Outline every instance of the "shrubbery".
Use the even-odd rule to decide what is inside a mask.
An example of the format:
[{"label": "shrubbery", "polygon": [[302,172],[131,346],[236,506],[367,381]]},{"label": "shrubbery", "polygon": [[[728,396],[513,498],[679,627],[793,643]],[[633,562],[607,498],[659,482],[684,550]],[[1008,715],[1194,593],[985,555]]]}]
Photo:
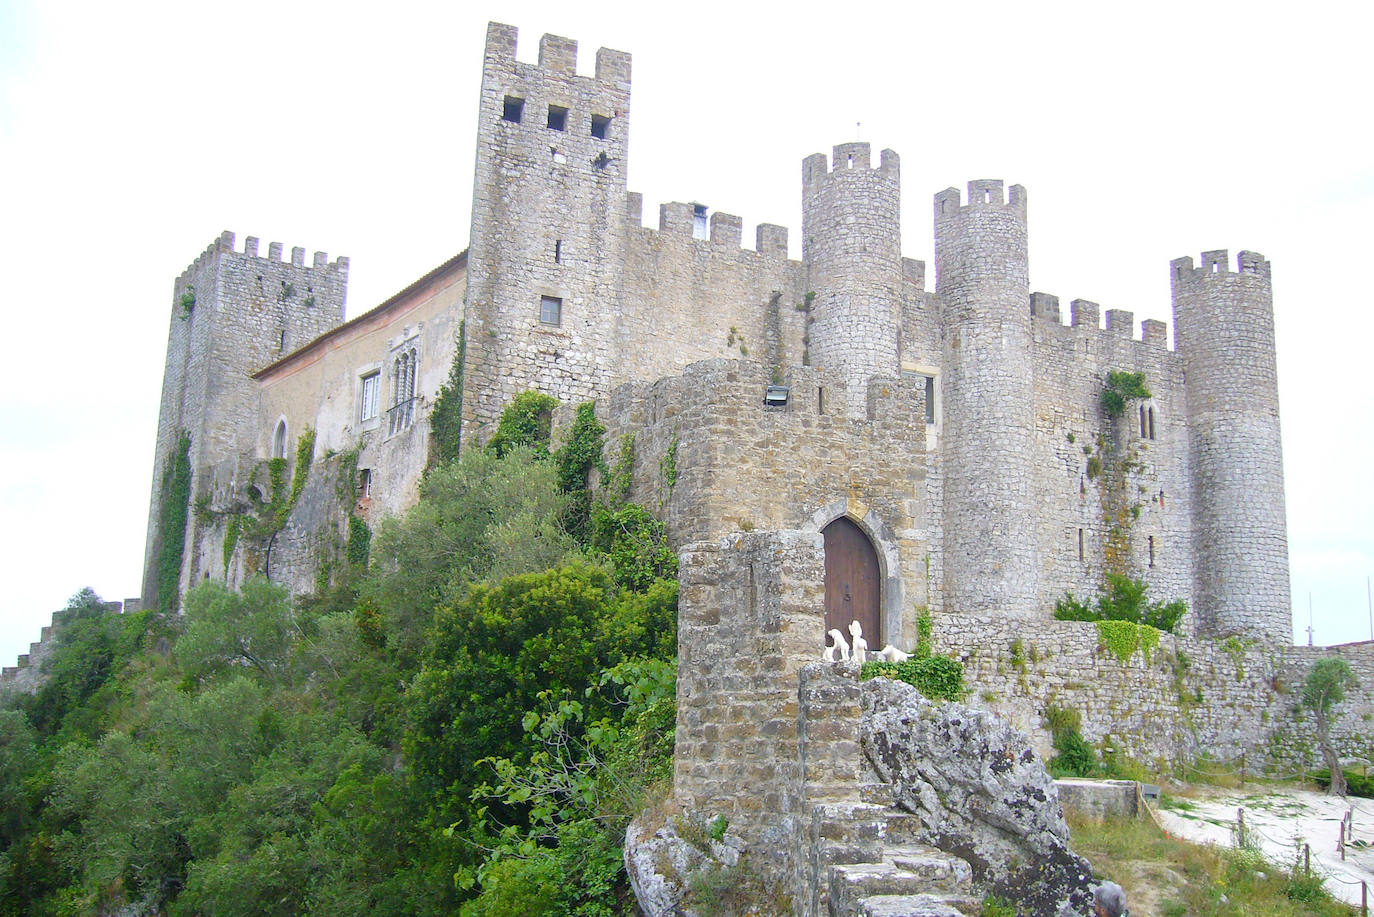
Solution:
[{"label": "shrubbery", "polygon": [[1151,603],[1147,601],[1148,584],[1117,573],[1108,573],[1104,588],[1092,605],[1081,602],[1069,593],[1055,604],[1054,617],[1059,620],[1092,622],[1107,620],[1116,620],[1148,625],[1164,632],[1172,633],[1178,622],[1187,611],[1186,603],[1181,600]]}]

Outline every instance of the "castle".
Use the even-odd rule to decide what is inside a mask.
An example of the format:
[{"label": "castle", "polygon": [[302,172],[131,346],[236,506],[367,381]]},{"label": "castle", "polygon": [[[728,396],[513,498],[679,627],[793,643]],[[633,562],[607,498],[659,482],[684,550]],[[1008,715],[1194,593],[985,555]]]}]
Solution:
[{"label": "castle", "polygon": [[[442,385],[461,384],[461,443],[480,446],[516,393],[535,388],[570,406],[591,400],[612,444],[634,436],[632,498],[659,511],[682,558],[676,795],[766,834],[784,811],[806,821],[805,801],[841,799],[862,767],[855,742],[816,741],[800,671],[820,655],[827,630],[860,620],[870,647],[915,645],[920,608],[930,611],[938,647],[961,658],[981,701],[1042,738],[1040,714],[1050,699],[1082,710],[1084,735],[1160,761],[1200,752],[1290,762],[1311,756],[1289,689],[1321,651],[1293,646],[1269,262],[1256,253],[1215,251],[1171,262],[1175,346],[1163,321],[1134,322],[1131,312],[1071,301],[1028,289],[1027,190],[987,180],[934,194],[935,269],[901,255],[899,155],[850,142],[802,161],[802,260],[788,258],[788,229],[764,223],[743,249],[741,218],[690,201],[661,204],[657,229],[643,227],[643,198],[627,189],[631,56],[600,48],[592,76],[577,75],[577,42],[545,34],[534,65],[517,61],[515,28],[490,25],[483,68],[469,248],[358,318],[343,321],[348,261],[279,246],[222,234],[174,283],[152,493],[143,602],[164,605],[202,578],[235,584],[258,572],[305,593],[344,547],[354,518],[368,524],[411,505],[431,456],[430,414]],[[1112,656],[1089,624],[1052,620],[1051,608],[1066,592],[1091,597],[1110,572],[1146,581],[1152,598],[1186,600],[1190,612],[1154,655]],[[1341,739],[1351,754],[1369,744],[1356,720],[1374,711],[1368,690],[1353,699]],[[237,522],[250,504],[270,504],[276,523],[255,546]],[[1126,373],[1145,385],[1109,410],[1103,392]],[[1374,684],[1374,655],[1344,651],[1367,687]],[[185,499],[194,510],[168,516],[168,503]],[[175,492],[178,468],[190,475],[189,491]]]},{"label": "castle", "polygon": [[[157,444],[147,553],[155,556],[165,467],[182,430],[189,434],[195,498],[214,511],[190,522],[180,588],[204,577],[239,582],[246,558],[224,549],[225,518],[263,459],[294,461],[299,434],[313,428],[316,454],[357,449],[363,514],[397,513],[412,501],[429,453],[428,410],[457,357],[462,324],[462,440],[479,444],[515,393],[534,388],[572,404],[593,399],[612,433],[635,432],[651,453],[656,438],[674,443],[683,475],[662,509],[678,545],[751,525],[771,529],[834,523],[864,569],[869,635],[902,644],[915,606],[1039,618],[1067,591],[1089,596],[1110,568],[1145,579],[1155,597],[1186,599],[1197,631],[1288,641],[1291,611],[1268,261],[1253,253],[1210,252],[1172,263],[1176,348],[1163,322],[1144,321],[1137,339],[1132,316],[1075,299],[1065,325],[1057,297],[1028,290],[1026,189],[984,180],[934,195],[935,289],[927,289],[925,264],[901,256],[899,156],[851,142],[802,162],[802,260],[789,260],[786,228],[760,224],[753,249],[741,248],[741,219],[691,202],[661,205],[657,230],[642,227],[642,197],[626,190],[630,112],[630,55],[601,48],[592,77],[576,75],[576,42],[544,35],[537,66],[516,61],[514,28],[491,25],[484,60],[469,249],[357,319],[343,322],[348,260],[268,246],[224,234],[175,281]],[[322,518],[293,518],[266,563],[298,589],[311,588]],[[1099,402],[1110,372],[1143,372],[1150,396],[1109,424]],[[151,562],[143,598],[158,601]],[[764,402],[772,381],[785,401]],[[695,408],[704,422],[680,421]],[[728,441],[767,428],[765,437]]]}]

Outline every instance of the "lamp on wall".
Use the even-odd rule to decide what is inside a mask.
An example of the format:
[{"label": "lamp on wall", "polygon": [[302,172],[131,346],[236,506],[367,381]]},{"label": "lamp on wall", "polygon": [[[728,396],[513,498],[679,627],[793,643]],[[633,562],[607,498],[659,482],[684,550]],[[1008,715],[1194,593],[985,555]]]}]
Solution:
[{"label": "lamp on wall", "polygon": [[767,385],[763,401],[765,406],[776,407],[782,407],[787,405],[789,398],[790,390],[788,386],[780,385]]}]

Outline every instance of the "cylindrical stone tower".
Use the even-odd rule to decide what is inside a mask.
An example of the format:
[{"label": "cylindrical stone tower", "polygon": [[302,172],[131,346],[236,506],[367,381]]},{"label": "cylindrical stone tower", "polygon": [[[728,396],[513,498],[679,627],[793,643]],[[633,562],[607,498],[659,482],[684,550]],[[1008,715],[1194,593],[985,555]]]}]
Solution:
[{"label": "cylindrical stone tower", "polygon": [[1013,184],[1005,201],[1002,181],[970,181],[967,204],[961,205],[959,191],[951,188],[935,196],[935,240],[938,293],[942,301],[945,327],[945,375],[942,465],[944,476],[944,607],[950,611],[1028,616],[1036,612],[1036,532],[1032,510],[1033,408],[1026,205],[1025,189]]},{"label": "cylindrical stone tower", "polygon": [[1237,272],[1230,272],[1226,250],[1203,253],[1201,267],[1195,268],[1191,256],[1171,261],[1172,292],[1177,350],[1184,362],[1194,489],[1194,546],[1197,575],[1195,609],[1201,630],[1219,636],[1239,634],[1287,644],[1292,640],[1291,604],[1270,266],[1258,253],[1240,252]]},{"label": "cylindrical stone tower", "polygon": [[865,415],[867,382],[872,375],[898,376],[900,368],[898,341],[902,271],[900,248],[900,159],[892,150],[882,150],[878,167],[870,168],[870,146],[866,143],[849,143],[833,147],[833,170],[828,169],[825,154],[814,154],[803,161],[803,257],[808,269],[809,289],[815,292],[809,342],[812,365],[841,373],[847,381],[847,408],[852,417]]}]

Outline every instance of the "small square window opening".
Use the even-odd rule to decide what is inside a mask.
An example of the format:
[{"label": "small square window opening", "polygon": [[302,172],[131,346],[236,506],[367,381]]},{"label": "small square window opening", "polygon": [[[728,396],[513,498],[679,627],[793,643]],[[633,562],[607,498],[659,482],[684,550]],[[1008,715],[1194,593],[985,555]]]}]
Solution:
[{"label": "small square window opening", "polygon": [[503,113],[502,118],[506,121],[514,123],[521,123],[523,115],[524,100],[520,98],[510,96],[506,96],[504,100]]},{"label": "small square window opening", "polygon": [[548,110],[547,125],[549,129],[560,131],[566,130],[566,125],[568,109],[564,107],[554,105],[550,105]]},{"label": "small square window opening", "polygon": [[562,298],[550,296],[541,296],[540,313],[540,322],[549,325],[561,325],[561,314]]},{"label": "small square window opening", "polygon": [[609,128],[611,119],[606,116],[593,114],[591,117],[591,136],[596,139],[605,140],[609,138]]}]

